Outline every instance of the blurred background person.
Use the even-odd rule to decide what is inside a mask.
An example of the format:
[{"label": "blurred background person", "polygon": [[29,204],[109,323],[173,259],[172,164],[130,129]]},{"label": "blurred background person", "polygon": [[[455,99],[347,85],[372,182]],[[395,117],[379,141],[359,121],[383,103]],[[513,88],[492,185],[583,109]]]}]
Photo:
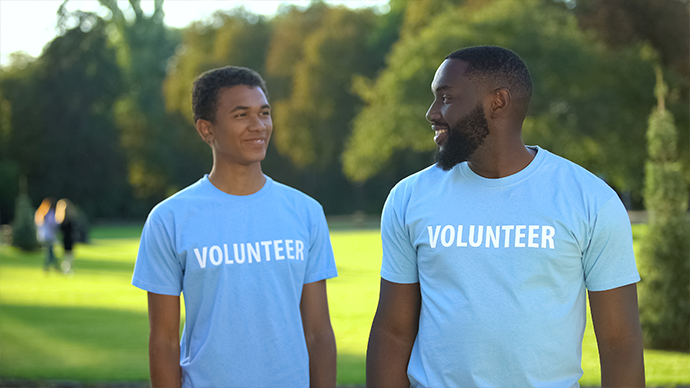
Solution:
[{"label": "blurred background person", "polygon": [[62,236],[62,240],[64,251],[63,259],[61,265],[62,270],[65,274],[69,274],[73,273],[72,267],[74,258],[73,253],[73,248],[77,233],[77,212],[75,207],[69,199],[63,198],[58,201],[56,205],[55,218],[56,222],[59,226]]},{"label": "blurred background person", "polygon": [[57,227],[56,216],[56,208],[55,199],[47,196],[43,201],[35,213],[35,221],[37,228],[37,239],[42,243],[46,250],[46,254],[43,269],[47,272],[52,264],[59,271],[60,269],[54,253],[53,245],[56,235]]}]

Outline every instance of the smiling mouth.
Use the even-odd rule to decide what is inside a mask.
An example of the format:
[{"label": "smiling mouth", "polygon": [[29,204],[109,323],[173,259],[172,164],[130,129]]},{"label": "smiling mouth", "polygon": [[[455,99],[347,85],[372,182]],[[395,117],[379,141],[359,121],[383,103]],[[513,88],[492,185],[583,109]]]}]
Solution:
[{"label": "smiling mouth", "polygon": [[249,146],[253,148],[256,147],[258,148],[259,147],[263,149],[264,148],[267,142],[266,139],[262,139],[264,138],[260,139],[249,139],[245,140]]},{"label": "smiling mouth", "polygon": [[434,140],[438,146],[442,146],[447,138],[448,134],[448,129],[446,128],[438,128],[434,127],[435,133]]}]

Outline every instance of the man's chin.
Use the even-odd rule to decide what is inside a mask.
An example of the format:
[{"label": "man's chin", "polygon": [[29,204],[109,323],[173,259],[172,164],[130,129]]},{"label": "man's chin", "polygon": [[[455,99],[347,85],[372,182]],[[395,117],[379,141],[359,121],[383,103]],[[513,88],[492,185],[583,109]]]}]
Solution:
[{"label": "man's chin", "polygon": [[436,167],[440,168],[444,171],[449,171],[454,168],[457,164],[461,163],[465,160],[451,160],[443,154],[443,148],[441,147],[438,151],[435,157]]}]

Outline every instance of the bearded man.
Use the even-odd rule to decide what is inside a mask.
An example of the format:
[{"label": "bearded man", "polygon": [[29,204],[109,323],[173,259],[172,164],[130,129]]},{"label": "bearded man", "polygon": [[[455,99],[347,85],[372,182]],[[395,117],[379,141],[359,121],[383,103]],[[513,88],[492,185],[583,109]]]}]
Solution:
[{"label": "bearded man", "polygon": [[436,164],[401,181],[392,189],[383,210],[381,229],[383,247],[380,298],[371,331],[367,355],[367,387],[577,387],[582,373],[581,360],[587,293],[599,349],[603,386],[644,386],[643,352],[635,283],[640,280],[633,253],[631,228],[625,208],[614,191],[607,184],[583,168],[538,146],[525,146],[521,134],[533,87],[526,64],[513,51],[493,46],[477,46],[452,52],[438,68],[431,86],[435,98],[425,117],[432,125],[439,150]]}]

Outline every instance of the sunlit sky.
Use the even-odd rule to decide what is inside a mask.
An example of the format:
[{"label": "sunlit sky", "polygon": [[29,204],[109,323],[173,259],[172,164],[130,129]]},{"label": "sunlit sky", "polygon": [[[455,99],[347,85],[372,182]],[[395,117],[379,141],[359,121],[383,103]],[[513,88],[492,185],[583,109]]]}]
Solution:
[{"label": "sunlit sky", "polygon": [[[56,36],[57,11],[64,0],[0,0],[0,65],[5,65],[9,63],[9,54],[16,51],[24,51],[35,58],[40,55],[44,46]],[[281,3],[289,3],[304,6],[309,4],[309,0],[293,0],[289,1],[263,0],[244,1],[236,0],[168,0],[164,2],[165,20],[166,24],[173,27],[184,27],[193,21],[199,20],[209,16],[216,10],[226,10],[241,6],[255,13],[266,15],[274,14]],[[71,11],[78,10],[96,12],[105,15],[97,0],[68,0],[67,9]],[[328,3],[345,5],[352,8],[375,6],[385,8],[389,0],[327,0]],[[142,9],[149,14],[153,12],[154,0],[142,0]],[[122,10],[129,8],[128,0],[117,0]]]}]

